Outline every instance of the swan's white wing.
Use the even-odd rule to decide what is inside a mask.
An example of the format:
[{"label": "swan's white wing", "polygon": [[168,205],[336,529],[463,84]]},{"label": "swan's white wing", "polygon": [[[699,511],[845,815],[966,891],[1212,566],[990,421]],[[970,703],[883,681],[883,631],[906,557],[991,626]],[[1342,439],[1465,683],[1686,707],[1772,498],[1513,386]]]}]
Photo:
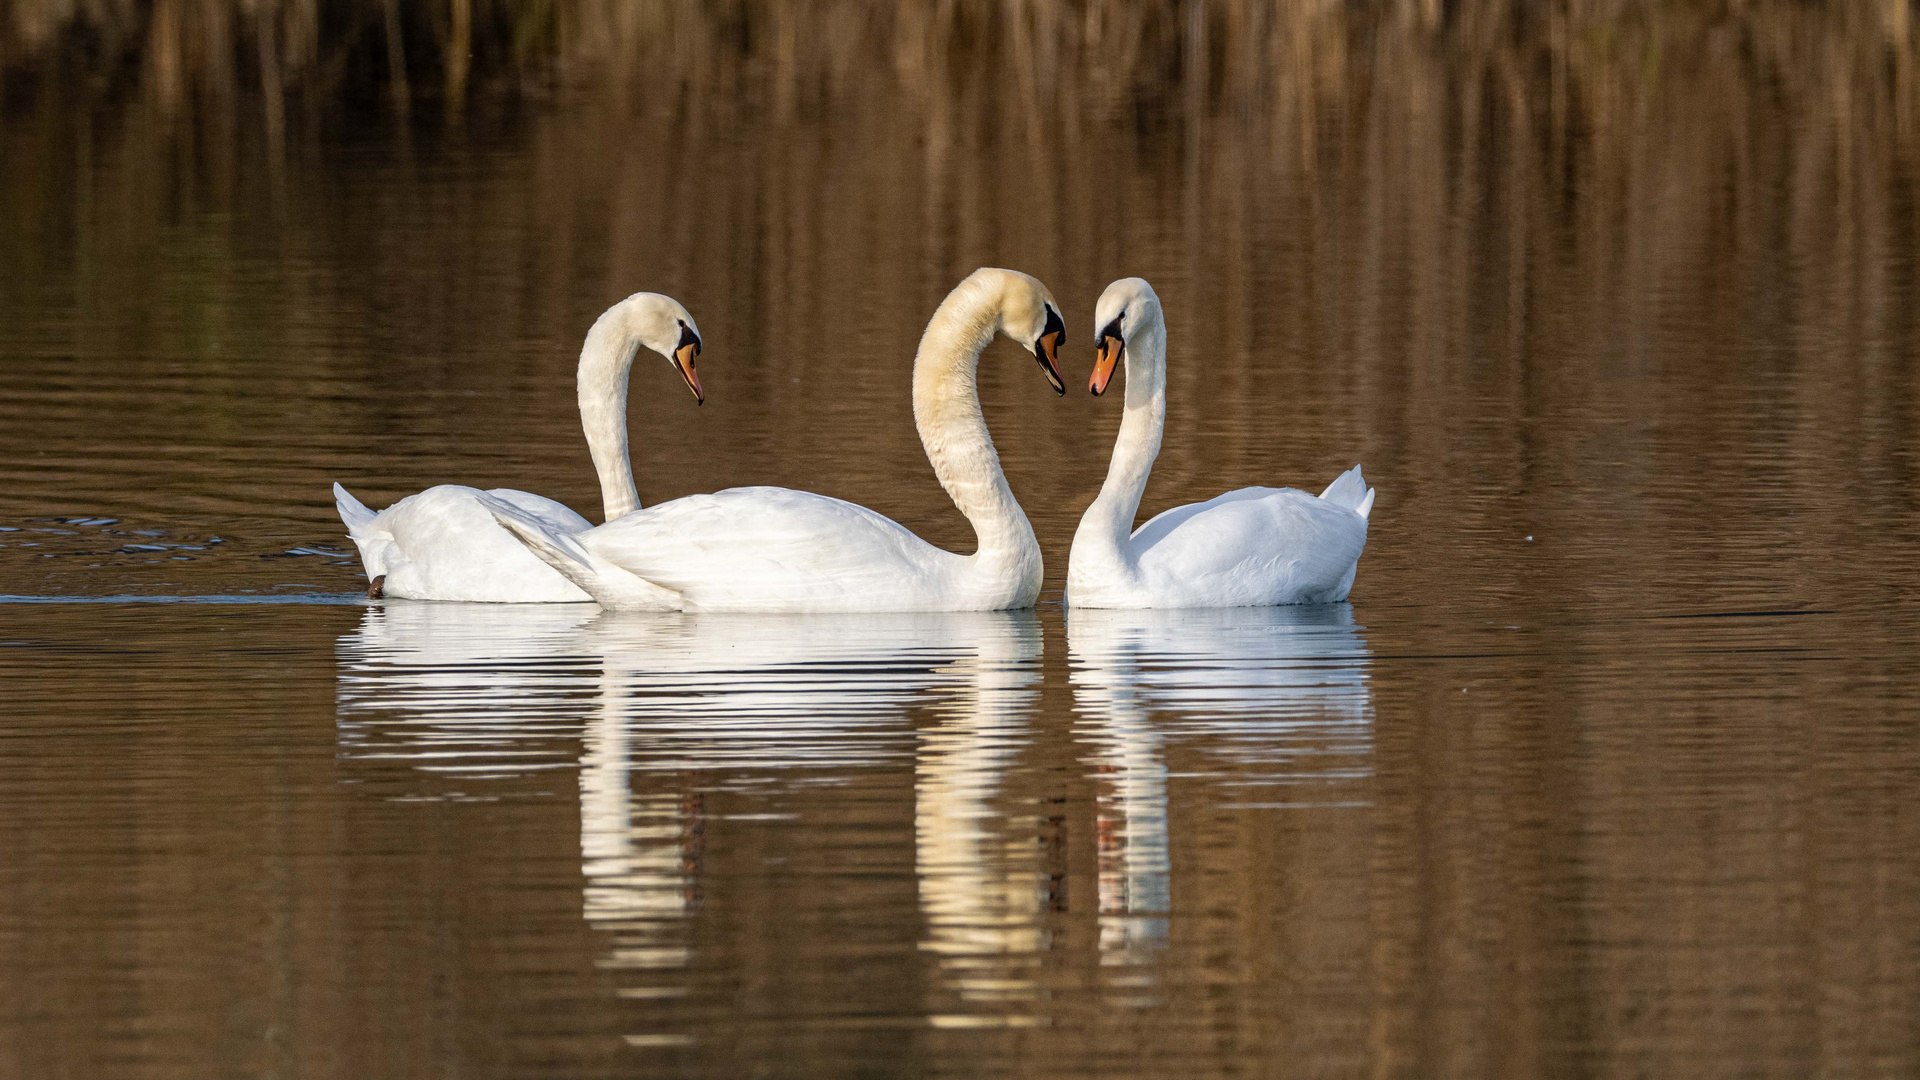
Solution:
[{"label": "swan's white wing", "polygon": [[833,498],[783,488],[751,487],[691,496],[646,508],[580,536],[590,552],[648,581],[682,594],[690,610],[829,611],[927,610],[949,606],[964,559],[926,543],[899,524],[867,508]]},{"label": "swan's white wing", "polygon": [[[498,524],[480,501],[481,491],[467,486],[441,485],[403,499],[376,515],[372,527],[390,539],[383,555],[386,595],[402,598],[494,602],[585,602],[588,596],[539,559]],[[555,501],[508,488],[488,493],[510,503],[558,531],[574,534],[590,527],[582,517]],[[369,559],[369,574],[376,573]]]},{"label": "swan's white wing", "polygon": [[1243,488],[1206,502],[1173,508],[1153,518],[1134,533],[1132,540],[1143,582],[1159,606],[1240,606],[1330,602],[1344,599],[1366,539],[1366,520],[1353,511],[1296,489]]},{"label": "swan's white wing", "polygon": [[512,489],[491,489],[486,493],[511,504],[539,519],[552,530],[571,533],[583,532],[593,527],[591,522],[570,508],[550,498]]}]

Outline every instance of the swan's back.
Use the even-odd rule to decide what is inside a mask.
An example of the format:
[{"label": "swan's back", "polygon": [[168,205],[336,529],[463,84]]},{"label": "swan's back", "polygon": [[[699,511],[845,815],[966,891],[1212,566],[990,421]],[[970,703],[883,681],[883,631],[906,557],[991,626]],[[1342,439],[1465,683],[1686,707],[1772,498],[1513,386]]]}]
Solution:
[{"label": "swan's back", "polygon": [[1229,492],[1208,501],[1169,509],[1140,527],[1131,537],[1143,584],[1158,606],[1216,607],[1335,602],[1345,598],[1367,535],[1367,519],[1349,507],[1291,488],[1250,487]]},{"label": "swan's back", "polygon": [[690,610],[833,611],[884,611],[953,609],[965,558],[931,546],[891,519],[857,504],[811,493],[772,487],[747,487],[685,497],[643,509],[582,536],[591,552],[648,581],[682,594]]},{"label": "swan's back", "polygon": [[[527,551],[524,546],[499,526],[481,502],[482,491],[462,485],[440,485],[406,497],[369,518],[347,513],[360,505],[356,499],[342,510],[370,578],[385,578],[384,595],[405,598],[492,602],[585,602],[589,597]],[[514,505],[553,531],[570,534],[591,528],[586,520],[566,506],[548,498],[512,489],[496,489],[484,493]],[[352,498],[340,488],[336,493],[336,503]]]}]

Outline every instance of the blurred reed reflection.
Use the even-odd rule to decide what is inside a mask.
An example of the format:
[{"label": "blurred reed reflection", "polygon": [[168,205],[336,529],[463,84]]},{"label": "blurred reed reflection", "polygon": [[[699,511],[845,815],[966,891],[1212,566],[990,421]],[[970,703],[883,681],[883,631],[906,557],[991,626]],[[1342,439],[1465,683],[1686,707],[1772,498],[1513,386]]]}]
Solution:
[{"label": "blurred reed reflection", "polygon": [[[1173,909],[1173,864],[1169,831],[1167,742],[1203,739],[1209,753],[1229,759],[1212,778],[1235,794],[1230,801],[1240,809],[1362,805],[1349,782],[1370,776],[1374,712],[1367,667],[1371,654],[1348,604],[1326,606],[1198,611],[1112,611],[1076,609],[1069,613],[1068,640],[1077,731],[1097,749],[1089,759],[1102,783],[1096,806],[1100,959],[1103,967],[1149,966],[1168,943],[1168,915]],[[1130,1003],[1146,1005],[1158,999],[1137,993],[1153,979],[1121,974],[1112,983]],[[1183,778],[1207,777],[1212,770],[1188,768]]]},{"label": "blurred reed reflection", "polygon": [[[26,314],[1,329],[0,434],[0,514],[191,512],[209,529],[262,518],[308,542],[336,534],[324,494],[331,478],[363,485],[376,503],[435,481],[500,481],[586,506],[593,501],[567,381],[582,330],[608,301],[642,287],[673,292],[711,329],[711,404],[703,411],[638,404],[640,488],[649,500],[743,483],[783,483],[871,504],[938,542],[968,535],[926,477],[900,374],[925,315],[959,276],[981,264],[1019,266],[1045,279],[1077,320],[1104,281],[1127,272],[1149,276],[1169,306],[1171,409],[1146,513],[1223,486],[1324,475],[1359,458],[1384,486],[1378,545],[1404,523],[1433,580],[1467,580],[1473,559],[1424,541],[1423,517],[1467,538],[1590,535],[1718,586],[1716,602],[1751,605],[1770,562],[1709,561],[1689,540],[1744,544],[1697,502],[1767,485],[1815,521],[1908,532],[1911,500],[1848,495],[1914,491],[1920,380],[1909,360],[1920,306],[1920,153],[1911,4],[1862,0],[1825,4],[1458,3],[859,3],[383,5],[186,0],[149,6],[25,0],[6,9],[0,158],[0,308]],[[1044,407],[989,357],[982,389],[1012,479],[1057,567],[1074,512],[1094,491],[1116,411],[1080,398]],[[289,103],[278,135],[260,98],[266,40]],[[1571,597],[1614,586],[1585,561],[1553,577]],[[383,118],[399,70],[419,107],[405,123]],[[404,63],[393,66],[387,12],[396,10]],[[472,54],[458,77],[433,58]]]}]

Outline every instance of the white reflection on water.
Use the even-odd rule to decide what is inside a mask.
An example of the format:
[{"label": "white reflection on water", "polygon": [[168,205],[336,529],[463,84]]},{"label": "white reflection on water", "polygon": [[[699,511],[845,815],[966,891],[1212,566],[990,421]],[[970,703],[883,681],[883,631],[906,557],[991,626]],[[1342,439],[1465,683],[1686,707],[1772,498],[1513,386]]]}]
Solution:
[{"label": "white reflection on water", "polygon": [[[391,603],[370,612],[339,644],[338,735],[343,754],[361,760],[398,760],[468,786],[458,794],[472,798],[490,778],[540,769],[579,767],[584,918],[615,937],[602,966],[649,973],[645,985],[621,987],[626,998],[665,998],[685,992],[667,977],[692,962],[683,925],[700,896],[701,793],[679,774],[717,769],[852,768],[915,755],[917,870],[928,931],[923,947],[938,956],[944,985],[968,999],[1032,996],[1020,968],[1042,944],[1036,923],[1044,898],[1033,824],[998,818],[990,802],[1024,736],[1037,692],[1041,631],[1032,612],[824,616],[602,615],[594,607]],[[670,791],[635,792],[634,771],[677,774]],[[937,723],[917,736],[907,710],[930,705]]]},{"label": "white reflection on water", "polygon": [[1103,967],[1145,965],[1166,945],[1172,906],[1166,751],[1168,740],[1205,736],[1197,748],[1229,759],[1218,780],[1237,793],[1271,789],[1283,794],[1265,802],[1237,801],[1239,808],[1326,804],[1339,800],[1338,783],[1365,774],[1371,741],[1372,703],[1366,668],[1369,650],[1347,604],[1329,606],[1180,611],[1069,611],[1068,634],[1071,682],[1082,735],[1097,748],[1089,759],[1102,786],[1096,802],[1099,942]]},{"label": "white reflection on water", "polygon": [[603,615],[589,605],[483,605],[392,603],[369,611],[358,630],[341,638],[338,701],[341,745],[354,758],[401,758],[429,771],[486,776],[577,763],[571,739],[618,721],[643,732],[622,756],[635,768],[670,770],[855,766],[912,754],[912,733],[903,726],[904,711],[937,685],[967,681],[952,665],[973,652],[980,634],[999,632],[1013,616],[995,614],[800,616]]},{"label": "white reflection on water", "polygon": [[473,605],[398,603],[367,609],[359,627],[339,640],[336,697],[337,736],[343,755],[358,760],[399,759],[427,771],[480,779],[532,769],[574,766],[571,740],[580,734],[602,665],[588,648],[586,628],[596,609],[585,605]]},{"label": "white reflection on water", "polygon": [[[1008,818],[992,805],[1004,773],[1026,741],[1028,718],[1037,703],[1041,633],[1032,613],[1022,613],[974,635],[975,652],[947,669],[959,681],[940,690],[936,724],[921,736],[916,772],[916,864],[927,931],[920,947],[937,956],[943,985],[967,1002],[1016,1002],[1035,997],[1032,970],[1045,943],[1039,921],[1047,893],[1035,818]],[[935,1014],[933,1023],[946,1026],[977,1026],[992,1018],[973,1014]]]}]

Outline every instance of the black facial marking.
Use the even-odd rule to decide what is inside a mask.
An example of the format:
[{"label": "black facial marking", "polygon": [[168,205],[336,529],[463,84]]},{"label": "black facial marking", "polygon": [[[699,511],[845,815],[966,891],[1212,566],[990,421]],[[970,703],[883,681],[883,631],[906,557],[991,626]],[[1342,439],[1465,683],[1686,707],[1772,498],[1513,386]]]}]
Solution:
[{"label": "black facial marking", "polygon": [[676,320],[682,331],[676,349],[683,348],[690,344],[692,345],[696,356],[700,355],[702,345],[700,337],[682,320]]},{"label": "black facial marking", "polygon": [[1101,332],[1101,339],[1113,338],[1125,341],[1122,331],[1122,316],[1116,316]]},{"label": "black facial marking", "polygon": [[1065,327],[1062,318],[1052,305],[1044,305],[1047,318],[1041,336],[1043,337],[1050,333],[1057,333],[1061,335],[1056,343],[1056,348],[1065,347]]}]

